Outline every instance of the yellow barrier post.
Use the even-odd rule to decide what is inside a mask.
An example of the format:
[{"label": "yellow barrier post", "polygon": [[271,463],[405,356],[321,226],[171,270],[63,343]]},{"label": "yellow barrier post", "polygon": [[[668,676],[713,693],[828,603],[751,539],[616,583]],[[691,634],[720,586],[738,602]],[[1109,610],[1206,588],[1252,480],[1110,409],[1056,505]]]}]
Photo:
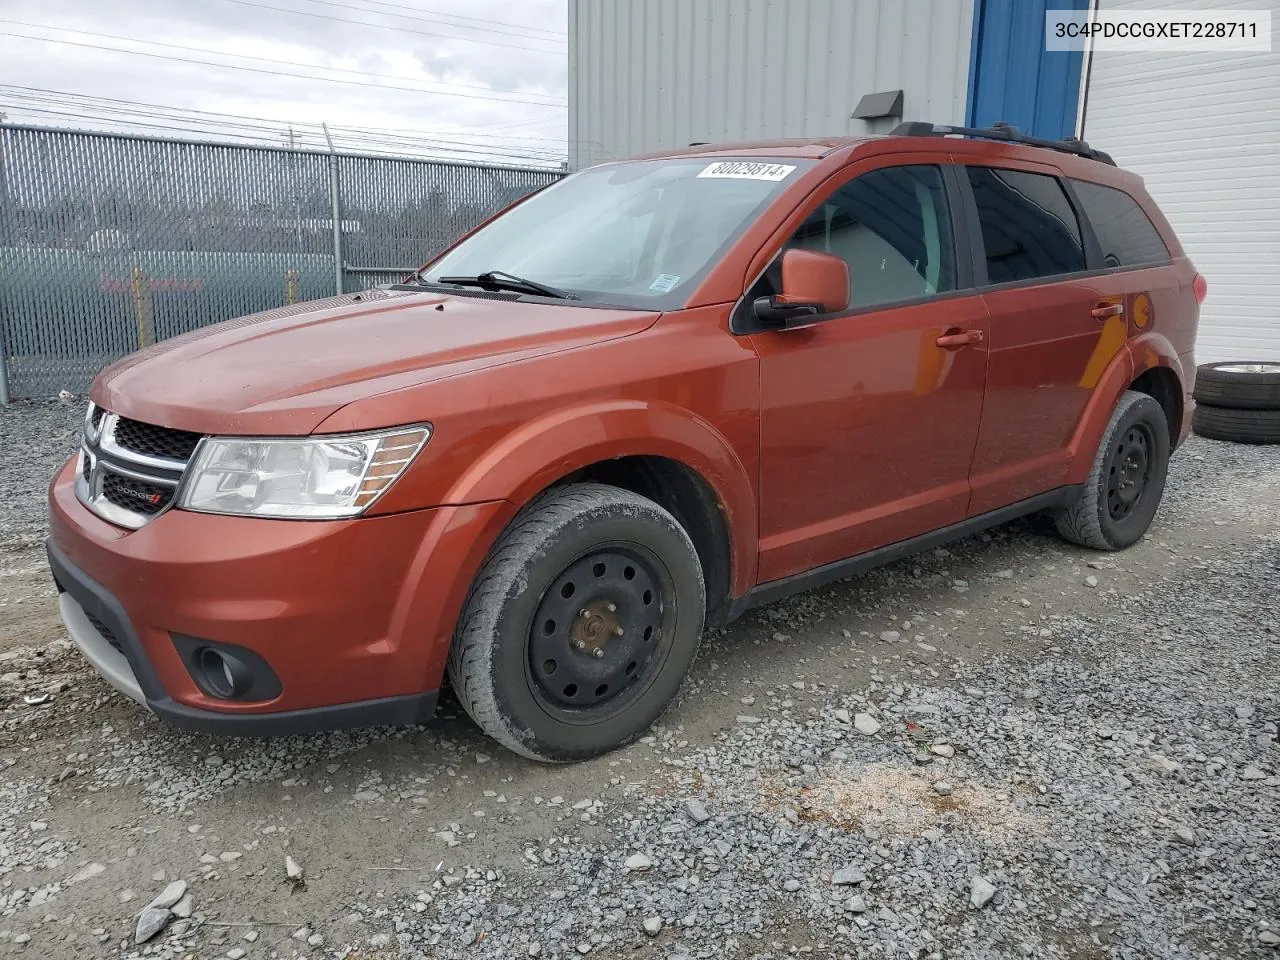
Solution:
[{"label": "yellow barrier post", "polygon": [[132,271],[132,291],[135,301],[138,343],[140,349],[154,342],[154,306],[151,290],[145,274],[139,266],[135,266]]},{"label": "yellow barrier post", "polygon": [[286,304],[291,305],[300,301],[298,270],[294,269],[290,269],[285,273],[286,285]]}]

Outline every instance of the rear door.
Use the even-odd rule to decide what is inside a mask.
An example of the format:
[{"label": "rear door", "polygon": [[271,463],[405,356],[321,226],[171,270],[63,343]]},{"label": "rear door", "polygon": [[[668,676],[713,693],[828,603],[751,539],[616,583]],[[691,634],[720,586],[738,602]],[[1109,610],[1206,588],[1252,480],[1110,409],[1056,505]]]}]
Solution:
[{"label": "rear door", "polygon": [[978,286],[991,317],[986,393],[971,478],[973,493],[968,515],[978,515],[1064,485],[1069,468],[1068,443],[1102,371],[1127,338],[1121,298],[1116,298],[1103,270],[1091,270],[1081,220],[1056,168],[1031,162],[1008,160],[998,166],[968,165],[962,178],[969,207]]},{"label": "rear door", "polygon": [[1068,182],[1082,217],[1090,223],[1101,263],[1109,272],[1105,294],[1121,299],[1125,307],[1124,316],[1130,337],[1152,331],[1167,339],[1179,354],[1188,389],[1195,369],[1194,347],[1199,310],[1192,287],[1196,269],[1182,256],[1176,264],[1167,245],[1138,200],[1121,188],[1072,178]]}]

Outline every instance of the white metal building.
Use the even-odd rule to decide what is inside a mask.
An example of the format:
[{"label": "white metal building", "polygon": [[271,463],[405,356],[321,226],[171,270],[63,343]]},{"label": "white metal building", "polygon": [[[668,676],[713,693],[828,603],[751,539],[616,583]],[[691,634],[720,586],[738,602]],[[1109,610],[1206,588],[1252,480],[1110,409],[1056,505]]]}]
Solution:
[{"label": "white metal building", "polygon": [[974,0],[569,0],[569,163],[572,168],[697,141],[714,142],[868,132],[851,114],[861,94],[904,88],[906,115],[961,122],[964,116]]},{"label": "white metal building", "polygon": [[[1274,35],[1271,54],[1058,53],[1044,50],[1044,13],[1047,8],[1088,9],[1087,0],[569,0],[569,155],[571,168],[694,142],[882,132],[903,118],[982,127],[1000,119],[1039,136],[1081,135],[1142,176],[1209,285],[1197,350],[1199,360],[1280,359],[1280,43]],[[1280,0],[1091,0],[1104,9],[1271,9],[1273,32],[1280,30]],[[856,117],[865,96],[878,94],[871,118]]]},{"label": "white metal building", "polygon": [[[1280,361],[1280,45],[1273,36],[1272,54],[1095,53],[1088,71],[1083,127],[1085,139],[1111,153],[1120,165],[1138,172],[1174,227],[1187,252],[1209,283],[1209,296],[1204,304],[1197,352],[1199,362],[1240,359]],[[1273,31],[1280,22],[1280,2],[1272,0],[1103,0],[1107,9],[1272,9]]]}]

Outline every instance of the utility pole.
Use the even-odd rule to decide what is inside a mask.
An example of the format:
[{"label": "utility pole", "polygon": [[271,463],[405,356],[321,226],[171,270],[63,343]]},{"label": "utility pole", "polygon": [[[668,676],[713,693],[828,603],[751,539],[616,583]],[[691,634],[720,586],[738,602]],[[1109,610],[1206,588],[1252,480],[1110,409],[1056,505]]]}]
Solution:
[{"label": "utility pole", "polygon": [[341,295],[344,291],[344,278],[342,244],[342,231],[339,170],[339,161],[326,123],[321,124],[328,145],[333,236],[333,248],[336,294]]},{"label": "utility pole", "polygon": [[[8,357],[5,343],[3,326],[0,326],[0,406],[7,405],[10,401],[7,363]],[[7,205],[8,195],[8,189],[3,162],[4,154],[0,150],[0,214],[8,214],[3,208]],[[0,125],[7,120],[7,114],[0,112]],[[11,242],[8,238],[0,236],[0,240]]]},{"label": "utility pole", "polygon": [[304,250],[301,222],[301,202],[298,169],[298,156],[296,152],[294,130],[291,124],[287,127],[288,133],[289,165],[292,197],[293,205],[295,209],[295,237],[299,254]]}]

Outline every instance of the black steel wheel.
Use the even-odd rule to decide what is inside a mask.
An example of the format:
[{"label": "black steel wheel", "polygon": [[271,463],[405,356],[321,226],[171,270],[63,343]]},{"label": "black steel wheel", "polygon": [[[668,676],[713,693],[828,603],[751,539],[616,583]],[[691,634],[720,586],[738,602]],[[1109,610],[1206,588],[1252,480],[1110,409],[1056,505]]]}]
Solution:
[{"label": "black steel wheel", "polygon": [[597,546],[568,566],[546,590],[529,627],[528,678],[536,697],[546,711],[569,723],[590,724],[624,709],[647,690],[666,654],[674,611],[668,599],[674,588],[663,563],[639,544],[615,544]]},{"label": "black steel wheel", "polygon": [[448,664],[449,679],[463,707],[485,732],[517,754],[544,761],[564,762],[591,758],[636,739],[660,716],[677,692],[696,654],[706,609],[702,568],[690,537],[670,513],[656,503],[629,491],[592,482],[553,488],[527,506],[498,539],[474,585],[457,629]]},{"label": "black steel wheel", "polygon": [[1107,466],[1106,507],[1112,521],[1121,522],[1139,508],[1149,480],[1152,451],[1155,445],[1149,423],[1139,422],[1131,425],[1114,442]]},{"label": "black steel wheel", "polygon": [[1070,504],[1053,514],[1059,534],[1074,543],[1100,550],[1118,550],[1129,546],[1141,539],[1153,520],[1163,494],[1171,448],[1170,428],[1162,406],[1150,395],[1126,390],[1117,403],[1097,449],[1088,479],[1078,490]]}]

